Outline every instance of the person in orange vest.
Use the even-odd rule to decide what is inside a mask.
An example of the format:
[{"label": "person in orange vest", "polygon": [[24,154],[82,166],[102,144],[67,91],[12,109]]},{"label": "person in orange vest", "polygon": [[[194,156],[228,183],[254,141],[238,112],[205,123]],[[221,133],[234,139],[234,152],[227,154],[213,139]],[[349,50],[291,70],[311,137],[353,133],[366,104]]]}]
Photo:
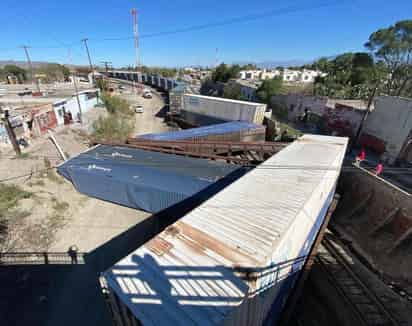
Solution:
[{"label": "person in orange vest", "polygon": [[356,157],[355,165],[359,167],[361,162],[363,162],[366,158],[366,153],[364,148],[363,147]]},{"label": "person in orange vest", "polygon": [[378,176],[383,172],[383,165],[381,161],[380,160],[375,169],[375,175]]}]

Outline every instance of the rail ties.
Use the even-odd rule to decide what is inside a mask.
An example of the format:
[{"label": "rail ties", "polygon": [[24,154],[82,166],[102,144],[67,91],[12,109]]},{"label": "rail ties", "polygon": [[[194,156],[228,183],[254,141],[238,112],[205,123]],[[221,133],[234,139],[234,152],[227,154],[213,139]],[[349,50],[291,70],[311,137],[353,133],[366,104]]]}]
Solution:
[{"label": "rail ties", "polygon": [[401,325],[392,315],[385,305],[369,288],[358,276],[351,268],[349,259],[343,249],[335,244],[325,236],[322,243],[324,250],[318,253],[316,259],[319,264],[325,271],[334,285],[345,300],[351,307],[358,318],[364,325],[371,326],[378,326]]}]

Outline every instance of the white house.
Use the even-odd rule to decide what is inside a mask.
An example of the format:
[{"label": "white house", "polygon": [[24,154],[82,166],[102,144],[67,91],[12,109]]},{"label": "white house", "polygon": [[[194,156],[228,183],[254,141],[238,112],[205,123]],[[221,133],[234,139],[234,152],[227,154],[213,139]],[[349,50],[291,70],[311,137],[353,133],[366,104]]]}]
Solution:
[{"label": "white house", "polygon": [[[76,94],[73,94],[70,98],[58,100],[52,104],[53,106],[57,120],[58,125],[64,124],[64,114],[70,112],[72,115],[73,119],[78,120],[79,116],[79,106],[77,102]],[[99,89],[91,89],[78,92],[80,105],[83,114],[90,110],[92,108],[99,103]]]},{"label": "white house", "polygon": [[314,82],[316,77],[326,75],[319,71],[311,70],[306,69],[300,70],[285,69],[283,73],[283,81],[289,83],[312,83]]},{"label": "white house", "polygon": [[239,72],[239,78],[242,79],[260,79],[262,72],[261,70],[244,70]]}]

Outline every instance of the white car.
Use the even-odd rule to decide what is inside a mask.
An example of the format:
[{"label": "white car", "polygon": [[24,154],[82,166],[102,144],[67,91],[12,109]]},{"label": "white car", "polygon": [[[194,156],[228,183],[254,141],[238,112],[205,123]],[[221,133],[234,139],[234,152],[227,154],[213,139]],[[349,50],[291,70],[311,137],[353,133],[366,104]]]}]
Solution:
[{"label": "white car", "polygon": [[138,104],[139,105],[135,105],[134,109],[135,113],[144,113],[144,109],[142,105]]},{"label": "white car", "polygon": [[152,93],[150,92],[146,92],[144,93],[143,94],[143,98],[150,99],[152,98]]}]

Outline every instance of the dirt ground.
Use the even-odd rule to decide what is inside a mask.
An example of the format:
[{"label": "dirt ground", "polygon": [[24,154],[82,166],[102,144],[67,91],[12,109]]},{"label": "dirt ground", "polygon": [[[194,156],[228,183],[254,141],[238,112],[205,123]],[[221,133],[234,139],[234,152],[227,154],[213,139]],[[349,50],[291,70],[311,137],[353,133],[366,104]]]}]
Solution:
[{"label": "dirt ground", "polygon": [[[16,158],[12,150],[0,152],[0,178],[5,183],[18,185],[24,190],[32,193],[32,197],[20,200],[17,208],[19,219],[13,226],[11,247],[6,249],[10,252],[33,251],[66,252],[71,245],[76,245],[81,252],[88,252],[100,246],[112,238],[148,217],[150,214],[85,196],[77,192],[73,185],[57,174],[54,169],[44,170],[49,167],[53,167],[63,162],[54,146],[47,136],[43,136],[32,141],[21,158]],[[105,113],[105,108],[96,108],[87,113],[84,126],[76,124],[69,127],[65,126],[57,129],[54,133],[57,140],[65,153],[70,157],[77,155],[88,148],[86,133],[90,131],[93,121]],[[165,131],[169,129],[162,120],[154,115],[163,107],[163,100],[159,97],[154,95],[153,99],[145,100],[142,104],[145,110],[143,114],[136,114],[136,134]]]}]

